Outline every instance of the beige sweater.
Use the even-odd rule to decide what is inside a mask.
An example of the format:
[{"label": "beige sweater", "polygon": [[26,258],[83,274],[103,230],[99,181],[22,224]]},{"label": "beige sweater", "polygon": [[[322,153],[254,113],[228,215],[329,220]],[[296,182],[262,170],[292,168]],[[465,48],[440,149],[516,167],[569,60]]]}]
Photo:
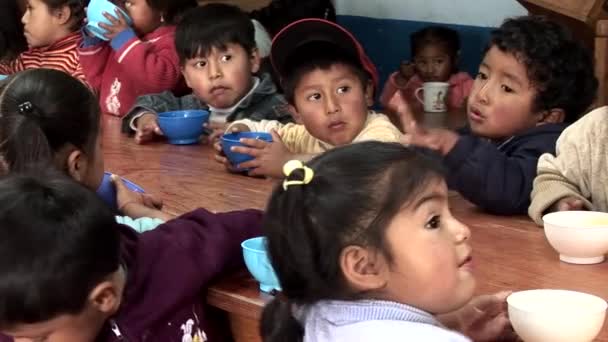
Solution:
[{"label": "beige sweater", "polygon": [[[227,131],[235,124],[244,124],[248,127],[250,131],[267,132],[276,129],[287,148],[291,153],[298,154],[315,154],[322,153],[334,147],[333,146],[314,137],[307,131],[304,125],[291,123],[284,125],[277,121],[264,120],[260,121],[256,121],[245,119],[233,122],[228,128]],[[363,129],[355,138],[352,143],[369,140],[373,140],[385,142],[399,142],[403,134],[390,121],[386,115],[370,111],[366,122]]]},{"label": "beige sweater", "polygon": [[556,156],[545,154],[540,157],[537,168],[538,174],[534,181],[529,210],[529,215],[537,224],[542,225],[542,216],[545,211],[559,200],[566,197],[571,196],[581,199],[588,210],[608,211],[608,105],[594,110],[586,115],[566,129],[559,137],[556,147]]}]

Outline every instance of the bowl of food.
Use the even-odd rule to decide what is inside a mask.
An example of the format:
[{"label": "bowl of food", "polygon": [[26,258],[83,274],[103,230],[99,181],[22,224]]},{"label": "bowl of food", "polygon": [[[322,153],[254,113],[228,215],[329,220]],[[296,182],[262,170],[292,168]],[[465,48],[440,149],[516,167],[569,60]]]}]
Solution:
[{"label": "bowl of food", "polygon": [[562,261],[575,264],[591,264],[600,263],[605,260],[605,255],[608,251],[608,213],[589,211],[562,211],[551,213],[543,216],[544,228],[545,234],[550,245],[559,253],[559,257]]},{"label": "bowl of food", "polygon": [[243,255],[246,266],[249,271],[252,275],[259,283],[259,290],[270,293],[276,290],[280,292],[281,288],[278,280],[269,258],[266,246],[266,237],[257,237],[246,240],[242,243]]},{"label": "bowl of food", "polygon": [[604,299],[590,294],[574,291],[546,289],[539,289],[515,292],[507,298],[509,319],[516,333],[526,342],[590,342],[597,336],[603,327],[607,305]]},{"label": "bowl of food", "polygon": [[168,139],[169,143],[178,145],[195,144],[199,142],[204,130],[203,124],[209,121],[209,112],[205,110],[183,110],[179,111],[174,111],[159,113],[158,116],[158,124],[164,135]]},{"label": "bowl of food", "polygon": [[232,165],[236,167],[240,164],[251,160],[254,158],[250,155],[236,152],[232,151],[232,147],[239,146],[245,146],[239,141],[244,138],[253,139],[259,139],[268,142],[272,142],[272,134],[265,132],[237,132],[235,133],[227,133],[222,136],[221,139],[222,150]]},{"label": "bowl of food", "polygon": [[[116,189],[114,184],[111,179],[112,174],[109,172],[104,172],[104,176],[100,185],[98,189],[97,188],[97,193],[108,206],[115,211],[118,211],[118,208],[116,194]],[[132,191],[143,193],[145,192],[141,187],[134,183],[124,178],[121,178],[126,187]]]},{"label": "bowl of food", "polygon": [[104,12],[109,14],[114,17],[116,17],[116,11],[119,11],[127,20],[128,25],[132,24],[130,17],[119,7],[110,1],[106,0],[91,0],[88,5],[86,11],[87,19],[87,23],[85,27],[88,32],[102,40],[109,40],[105,36],[106,30],[98,25],[101,23],[111,26],[111,22],[103,15]]}]

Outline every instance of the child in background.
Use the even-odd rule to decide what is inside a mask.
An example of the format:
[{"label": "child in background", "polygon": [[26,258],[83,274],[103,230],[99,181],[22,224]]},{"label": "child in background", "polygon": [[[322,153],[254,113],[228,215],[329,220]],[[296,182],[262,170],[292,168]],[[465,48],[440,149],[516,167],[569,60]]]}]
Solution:
[{"label": "child in background", "polygon": [[460,40],[457,31],[444,27],[432,26],[416,32],[410,36],[411,52],[413,56],[413,63],[407,62],[402,63],[399,71],[392,73],[386,83],[380,97],[380,103],[386,108],[390,100],[396,92],[400,92],[403,97],[414,111],[421,111],[423,106],[416,98],[415,93],[418,88],[422,87],[424,82],[448,82],[450,86],[446,101],[448,108],[455,109],[463,108],[471,91],[473,80],[467,72],[458,72],[458,60],[460,52]]},{"label": "child in background", "polygon": [[254,26],[252,22],[242,10],[235,6],[224,4],[209,4],[191,10],[178,26],[176,33],[176,47],[185,80],[194,93],[180,98],[169,92],[143,96],[138,99],[134,107],[123,120],[123,129],[136,131],[135,139],[139,143],[144,143],[162,134],[157,121],[157,113],[167,111],[191,109],[208,109],[210,113],[210,123],[212,128],[216,128],[223,132],[226,124],[238,119],[249,118],[253,120],[269,119],[284,122],[293,121],[284,97],[277,93],[277,88],[268,74],[254,75],[259,71],[260,58],[254,37]]},{"label": "child in background", "polygon": [[[16,74],[7,80],[0,89],[0,164],[2,171],[17,173],[47,168],[51,165],[65,173],[91,190],[96,190],[102,181],[104,169],[98,100],[84,85],[65,73],[49,69],[33,69]],[[132,226],[140,231],[150,230],[171,217],[158,209],[160,202],[152,198],[131,192],[120,181],[116,181],[118,206],[126,217],[117,216],[118,221]]]},{"label": "child in background", "polygon": [[608,135],[608,107],[604,106],[590,112],[566,129],[558,139],[555,154],[548,153],[541,156],[538,162],[537,175],[535,179],[531,197],[531,204],[528,212],[531,218],[539,225],[543,225],[542,216],[547,213],[555,211],[582,210],[590,210],[608,212],[608,165],[607,161],[608,145],[604,143]]},{"label": "child in background", "polygon": [[85,32],[83,45],[79,50],[80,58],[87,80],[98,93],[102,112],[118,116],[124,116],[134,103],[139,95],[170,90],[183,93],[185,89],[179,67],[179,61],[174,45],[175,26],[187,9],[197,6],[196,0],[126,0],[124,4],[126,12],[132,20],[133,27],[127,26],[127,20],[121,12],[104,14],[112,22],[111,26],[100,24],[100,26],[108,31],[106,36],[111,42],[105,42],[98,38],[90,36]]},{"label": "child in background", "polygon": [[[508,215],[525,214],[528,209],[538,158],[545,153],[554,153],[556,140],[568,123],[575,121],[592,103],[597,91],[597,81],[594,76],[593,62],[589,53],[565,28],[542,17],[534,16],[525,16],[506,20],[492,35],[490,43],[480,67],[468,101],[467,111],[469,127],[457,133],[446,129],[424,129],[416,124],[411,113],[402,116],[407,143],[435,149],[443,155],[446,168],[450,171],[447,178],[449,187],[460,192],[465,198],[490,213]],[[397,93],[391,107],[403,113],[407,112],[407,105]]]},{"label": "child in background", "polygon": [[19,20],[23,15],[18,5],[18,0],[11,0],[9,1],[2,1],[0,4],[0,63],[6,63],[14,60],[23,52],[27,49],[27,42],[24,35],[23,26]]},{"label": "child in background", "polygon": [[[248,146],[232,147],[233,151],[251,155],[255,158],[236,167],[240,169],[252,169],[248,174],[280,177],[283,164],[290,159],[307,160],[334,147],[367,140],[398,142],[402,135],[386,116],[368,109],[373,103],[373,94],[377,79],[376,70],[357,41],[348,31],[334,23],[321,19],[304,19],[288,26],[275,37],[271,51],[271,60],[282,81],[283,88],[297,123],[284,125],[280,122],[263,120],[259,122],[246,119],[234,122],[229,126],[228,131],[261,131],[272,132],[274,142],[270,143],[257,139],[245,139],[241,142]],[[231,167],[222,152],[220,144],[216,143],[217,161]]]},{"label": "child in background", "polygon": [[312,160],[305,166],[299,161],[291,161],[285,165],[285,180],[273,191],[262,226],[267,239],[270,258],[282,288],[283,297],[277,297],[266,306],[262,315],[261,330],[264,342],[295,341],[315,342],[376,341],[471,341],[464,336],[446,329],[442,322],[478,341],[495,341],[504,333],[507,323],[505,299],[508,293],[479,297],[471,301],[475,289],[469,228],[452,217],[448,203],[448,193],[439,159],[428,153],[394,144],[375,142],[364,142],[334,149]]},{"label": "child in background", "polygon": [[[23,70],[38,68],[48,68],[60,70],[84,82],[85,78],[79,60],[77,49],[81,39],[79,31],[85,17],[85,6],[83,0],[26,0],[26,10],[21,20],[24,26],[24,34],[27,42],[28,50],[21,53],[16,58],[0,60],[0,75],[10,75]],[[16,3],[18,0],[8,0]],[[3,20],[3,25],[9,23]]]},{"label": "child in background", "polygon": [[50,342],[85,341],[109,342],[114,341],[230,341],[228,328],[220,318],[221,314],[205,306],[204,299],[208,284],[221,275],[243,266],[240,242],[260,234],[261,211],[250,210],[216,214],[199,209],[167,222],[154,230],[138,234],[128,227],[115,222],[110,211],[93,192],[67,178],[44,174],[40,176],[14,175],[0,181],[0,266],[0,331],[18,341],[46,341]]}]

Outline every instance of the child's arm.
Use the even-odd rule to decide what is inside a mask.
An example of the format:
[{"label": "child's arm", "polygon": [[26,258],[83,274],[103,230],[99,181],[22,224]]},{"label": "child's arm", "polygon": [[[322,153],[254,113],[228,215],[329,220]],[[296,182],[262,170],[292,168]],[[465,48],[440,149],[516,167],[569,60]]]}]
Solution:
[{"label": "child's arm", "polygon": [[188,95],[181,97],[176,97],[171,91],[166,91],[161,93],[139,96],[131,110],[122,118],[122,128],[123,132],[128,132],[137,131],[137,119],[147,113],[154,114],[170,111],[197,109],[207,109],[194,95]]},{"label": "child's arm", "polygon": [[78,48],[80,62],[86,82],[91,86],[91,88],[97,91],[101,88],[102,77],[109,57],[112,50],[108,44],[98,38],[89,36],[83,31],[83,42],[79,49]]},{"label": "child's arm", "polygon": [[0,63],[0,75],[11,75],[13,74],[24,70],[24,66],[22,58],[22,55],[28,52],[25,52],[16,57],[16,59]]}]

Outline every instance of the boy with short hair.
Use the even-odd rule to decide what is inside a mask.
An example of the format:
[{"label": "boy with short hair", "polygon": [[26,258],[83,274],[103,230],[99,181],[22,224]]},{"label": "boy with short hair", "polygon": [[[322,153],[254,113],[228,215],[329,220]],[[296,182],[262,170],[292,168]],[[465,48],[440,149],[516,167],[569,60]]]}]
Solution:
[{"label": "boy with short hair", "polygon": [[565,28],[542,17],[534,16],[525,16],[506,20],[492,35],[490,43],[475,80],[467,106],[468,128],[458,133],[444,129],[425,129],[418,127],[399,97],[392,98],[393,108],[401,106],[403,126],[406,131],[406,143],[432,148],[444,155],[444,162],[448,171],[448,184],[450,188],[458,191],[467,199],[488,212],[505,215],[526,214],[530,201],[530,195],[539,157],[544,153],[554,153],[555,142],[568,123],[572,122],[590,106],[596,94],[597,84],[593,71],[593,62],[589,53]]},{"label": "boy with short hair", "polygon": [[[245,146],[232,147],[234,151],[253,155],[254,159],[237,166],[238,169],[251,169],[248,174],[281,177],[283,164],[290,159],[307,160],[334,147],[367,140],[376,140],[388,142],[398,142],[402,134],[385,115],[368,110],[373,103],[374,88],[377,84],[377,72],[361,46],[349,32],[335,23],[321,19],[304,19],[286,26],[274,39],[270,57],[275,69],[281,78],[281,83],[297,124],[285,124],[275,121],[263,120],[259,122],[248,120],[237,121],[228,126],[228,131],[270,131],[273,135],[273,142],[269,143],[258,139],[244,139]],[[232,168],[221,151],[220,143],[216,143],[216,160]]]},{"label": "boy with short hair", "polygon": [[279,94],[270,76],[266,74],[255,76],[260,66],[260,59],[254,36],[254,26],[247,14],[235,6],[224,4],[208,4],[189,11],[178,25],[175,38],[176,49],[182,66],[182,72],[189,87],[193,89],[193,94],[179,98],[168,92],[139,97],[133,108],[123,120],[123,130],[136,132],[135,138],[137,142],[144,143],[161,134],[156,115],[160,112],[191,109],[205,109],[210,111],[210,127],[224,128],[225,124],[238,119],[247,118],[254,120],[271,119],[289,123],[292,119],[284,98]]}]

